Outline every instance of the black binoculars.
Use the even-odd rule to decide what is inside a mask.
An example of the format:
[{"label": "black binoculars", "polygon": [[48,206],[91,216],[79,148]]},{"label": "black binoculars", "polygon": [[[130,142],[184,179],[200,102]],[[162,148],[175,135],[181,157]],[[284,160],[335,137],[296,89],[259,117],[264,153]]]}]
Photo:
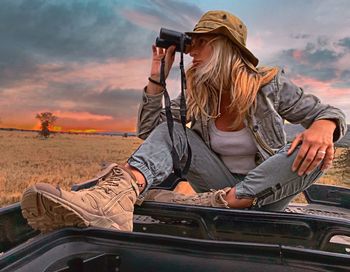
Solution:
[{"label": "black binoculars", "polygon": [[181,41],[185,42],[184,43],[183,52],[186,53],[192,40],[190,36],[187,35],[187,34],[172,30],[163,28],[161,28],[160,31],[159,37],[156,38],[156,46],[158,47],[167,49],[169,47],[173,45],[177,46],[176,47],[175,51],[180,52],[181,52]]}]

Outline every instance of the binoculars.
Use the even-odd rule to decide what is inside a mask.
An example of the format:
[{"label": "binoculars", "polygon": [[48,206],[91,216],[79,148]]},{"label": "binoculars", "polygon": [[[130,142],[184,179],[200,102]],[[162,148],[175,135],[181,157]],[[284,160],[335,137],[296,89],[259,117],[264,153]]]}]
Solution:
[{"label": "binoculars", "polygon": [[172,30],[163,28],[161,28],[160,31],[159,37],[156,38],[156,46],[158,47],[167,49],[169,47],[173,45],[177,46],[176,47],[175,51],[180,52],[181,52],[181,42],[183,39],[184,45],[183,52],[185,53],[189,50],[187,50],[191,44],[192,39],[187,34]]}]

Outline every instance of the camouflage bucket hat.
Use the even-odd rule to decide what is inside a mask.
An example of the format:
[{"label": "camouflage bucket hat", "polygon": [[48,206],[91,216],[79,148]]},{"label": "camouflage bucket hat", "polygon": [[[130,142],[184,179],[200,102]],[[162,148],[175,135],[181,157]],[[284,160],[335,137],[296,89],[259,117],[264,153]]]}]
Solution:
[{"label": "camouflage bucket hat", "polygon": [[257,65],[259,61],[246,47],[247,33],[247,29],[244,23],[237,17],[225,11],[209,11],[203,15],[195,26],[193,31],[185,33],[189,35],[202,34],[220,34],[225,36],[229,38],[240,50],[242,54],[244,62],[251,68],[255,70]]}]

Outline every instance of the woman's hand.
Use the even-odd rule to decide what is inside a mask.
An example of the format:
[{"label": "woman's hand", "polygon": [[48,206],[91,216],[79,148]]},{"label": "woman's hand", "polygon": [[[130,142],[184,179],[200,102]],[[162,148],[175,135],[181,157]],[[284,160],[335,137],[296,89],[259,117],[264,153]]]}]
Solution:
[{"label": "woman's hand", "polygon": [[169,73],[174,61],[175,57],[175,48],[177,48],[173,45],[168,48],[169,49],[159,48],[154,45],[152,45],[152,60],[151,73],[150,75],[152,79],[159,81],[160,79],[160,70],[161,60],[164,56],[165,58],[165,79],[166,79]]},{"label": "woman's hand", "polygon": [[292,171],[298,170],[298,175],[301,176],[305,174],[309,174],[311,172],[323,161],[321,170],[324,171],[331,167],[334,156],[333,134],[337,124],[330,120],[317,120],[306,130],[295,137],[288,151],[288,155],[292,154],[298,145],[301,143],[301,146],[292,166]]},{"label": "woman's hand", "polygon": [[[160,73],[161,61],[164,56],[165,60],[165,68],[164,66],[165,79],[167,78],[174,61],[175,57],[175,46],[171,46],[167,49],[161,48],[159,48],[154,45],[152,45],[152,61],[150,77],[154,80],[158,82],[160,81]],[[147,92],[152,94],[156,94],[161,93],[163,89],[162,86],[156,84],[151,82],[150,81],[147,87]]]}]

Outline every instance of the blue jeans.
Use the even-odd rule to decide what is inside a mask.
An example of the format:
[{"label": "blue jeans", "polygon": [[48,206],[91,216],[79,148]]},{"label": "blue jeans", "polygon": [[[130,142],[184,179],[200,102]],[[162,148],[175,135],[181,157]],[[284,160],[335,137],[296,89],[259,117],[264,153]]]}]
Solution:
[{"label": "blue jeans", "polygon": [[[297,153],[297,149],[291,156],[287,156],[288,145],[282,148],[275,154],[252,170],[246,175],[231,173],[220,159],[203,141],[193,130],[187,129],[188,140],[192,151],[192,156],[191,165],[187,177],[189,182],[196,192],[205,192],[211,189],[221,189],[227,187],[236,187],[236,194],[238,198],[255,198],[257,201],[255,208],[263,210],[278,211],[283,211],[294,196],[306,189],[313,183],[323,174],[319,166],[308,175],[299,176],[291,170],[292,165]],[[143,174],[146,179],[148,184],[146,190],[153,184],[158,185],[170,175],[173,169],[173,164],[171,154],[172,144],[169,135],[166,122],[156,127],[144,142],[132,155],[127,162],[131,165],[136,168]],[[174,145],[181,160],[183,166],[187,158],[187,144],[182,126],[178,123],[174,123]]]}]

